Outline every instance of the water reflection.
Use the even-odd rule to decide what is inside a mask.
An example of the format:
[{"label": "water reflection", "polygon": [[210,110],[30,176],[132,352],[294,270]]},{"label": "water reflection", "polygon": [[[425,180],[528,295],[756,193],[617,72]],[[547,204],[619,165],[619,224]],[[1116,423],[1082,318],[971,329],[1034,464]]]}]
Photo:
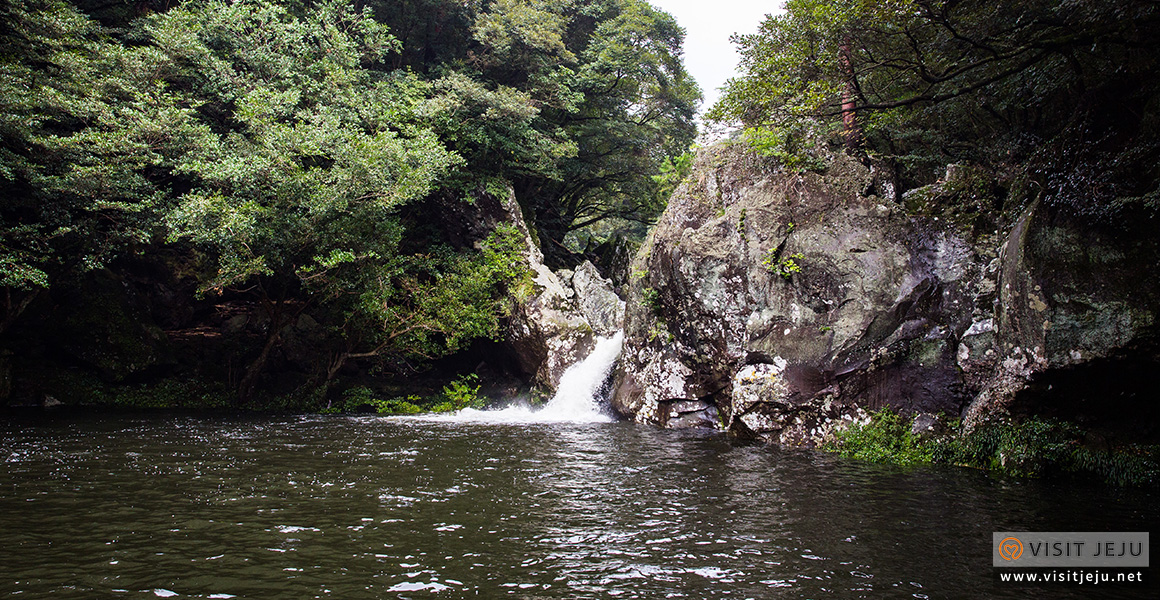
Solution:
[{"label": "water reflection", "polygon": [[[6,424],[0,430],[0,563],[5,567],[0,592],[36,597],[351,598],[502,597],[525,598],[864,598],[1081,597],[1072,589],[1022,590],[993,587],[988,566],[991,530],[1147,530],[1160,514],[1155,495],[992,478],[979,472],[944,468],[898,469],[842,460],[831,456],[736,444],[716,434],[662,431],[620,423],[506,425],[367,417],[201,418],[156,416]],[[1105,597],[1151,597],[1128,591]]]}]

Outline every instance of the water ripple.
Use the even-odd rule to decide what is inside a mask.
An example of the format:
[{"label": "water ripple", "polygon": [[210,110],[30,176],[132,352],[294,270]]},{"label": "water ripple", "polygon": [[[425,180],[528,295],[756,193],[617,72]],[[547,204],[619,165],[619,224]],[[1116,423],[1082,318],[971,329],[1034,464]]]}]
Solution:
[{"label": "water ripple", "polygon": [[[653,430],[624,423],[486,423],[368,416],[216,418],[167,417],[158,415],[4,424],[0,431],[0,561],[8,577],[0,580],[0,594],[28,597],[323,598],[732,598],[1025,597],[1022,590],[995,589],[989,576],[989,532],[1004,529],[1076,530],[1145,529],[1160,518],[1156,494],[1059,487],[1045,482],[998,480],[976,472],[937,468],[907,470],[847,461],[830,456],[735,444],[721,435]],[[1045,597],[1069,597],[1061,587]]]}]

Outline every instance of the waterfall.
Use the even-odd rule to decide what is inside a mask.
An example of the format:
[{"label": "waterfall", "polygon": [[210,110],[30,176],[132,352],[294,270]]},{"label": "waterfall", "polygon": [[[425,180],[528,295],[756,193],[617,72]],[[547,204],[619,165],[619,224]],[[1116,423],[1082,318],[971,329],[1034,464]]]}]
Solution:
[{"label": "waterfall", "polygon": [[449,420],[520,423],[525,422],[572,422],[579,423],[612,421],[611,417],[601,410],[599,392],[622,349],[624,336],[623,331],[619,331],[611,338],[597,338],[595,349],[581,361],[570,366],[562,376],[555,395],[540,409],[532,409],[525,406],[514,406],[500,410],[484,411],[467,409],[442,417]]},{"label": "waterfall", "polygon": [[555,395],[537,414],[542,416],[547,420],[570,421],[591,421],[594,416],[602,417],[597,396],[613,365],[620,354],[622,348],[624,334],[619,330],[612,338],[598,338],[594,349],[584,360],[569,367],[562,376]]}]

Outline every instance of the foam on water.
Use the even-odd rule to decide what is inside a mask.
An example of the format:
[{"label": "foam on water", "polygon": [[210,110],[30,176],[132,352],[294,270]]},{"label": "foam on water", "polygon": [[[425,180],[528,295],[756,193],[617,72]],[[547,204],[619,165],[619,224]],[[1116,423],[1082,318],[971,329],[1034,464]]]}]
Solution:
[{"label": "foam on water", "polygon": [[622,349],[624,334],[620,331],[610,338],[597,338],[595,348],[585,359],[569,367],[562,376],[556,394],[543,408],[535,409],[524,406],[514,406],[499,410],[482,411],[473,409],[465,409],[454,414],[439,416],[439,420],[504,423],[569,422],[578,423],[608,422],[614,420],[601,409],[598,393]]}]

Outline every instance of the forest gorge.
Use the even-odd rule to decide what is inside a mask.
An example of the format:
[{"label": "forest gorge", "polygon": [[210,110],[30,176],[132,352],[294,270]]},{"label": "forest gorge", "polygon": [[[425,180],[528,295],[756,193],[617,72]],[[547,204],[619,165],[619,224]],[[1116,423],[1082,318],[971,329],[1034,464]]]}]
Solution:
[{"label": "forest gorge", "polygon": [[1,400],[9,405],[84,404],[106,406],[415,412],[554,388],[565,365],[591,349],[595,337],[625,329],[625,351],[612,382],[612,406],[623,417],[667,427],[708,427],[781,444],[829,447],[855,456],[951,462],[1035,474],[1059,470],[1091,470],[1117,483],[1156,483],[1160,414],[1150,380],[1160,362],[1157,217],[1160,195],[1160,7],[1146,0],[790,0],[752,35],[736,36],[742,71],[704,118],[726,138],[696,149],[701,92],[682,66],[683,31],[671,16],[641,0],[127,1],[8,0],[0,9],[0,174]]},{"label": "forest gorge", "polygon": [[13,2],[4,8],[3,171],[5,182],[0,268],[4,290],[4,397],[24,402],[52,396],[90,397],[106,384],[132,384],[184,377],[212,396],[257,408],[297,390],[304,408],[340,375],[359,369],[405,377],[477,340],[497,337],[509,294],[523,284],[516,234],[506,223],[484,222],[479,199],[516,195],[552,265],[575,265],[581,256],[640,232],[663,206],[663,167],[686,152],[696,132],[692,119],[700,93],[679,62],[682,34],[672,18],[642,2],[420,2],[410,2],[87,2]]}]

